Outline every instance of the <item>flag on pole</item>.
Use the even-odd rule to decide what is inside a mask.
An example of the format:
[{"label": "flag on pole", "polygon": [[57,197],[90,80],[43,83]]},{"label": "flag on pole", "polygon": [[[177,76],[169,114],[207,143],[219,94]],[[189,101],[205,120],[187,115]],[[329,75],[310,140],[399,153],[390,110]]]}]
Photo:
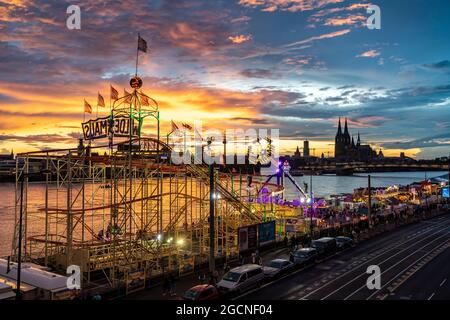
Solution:
[{"label": "flag on pole", "polygon": [[119,99],[119,94],[117,90],[110,85],[111,92],[110,95],[111,100],[114,100],[115,101]]},{"label": "flag on pole", "polygon": [[97,106],[101,107],[105,107],[105,102],[103,97],[99,92],[98,94],[98,101]]},{"label": "flag on pole", "polygon": [[124,94],[125,98],[124,102],[127,103],[131,103],[132,99],[132,97],[131,93],[127,92],[125,88],[124,90]]},{"label": "flag on pole", "polygon": [[147,44],[146,40],[145,40],[138,35],[138,50],[142,51],[143,52],[147,52]]},{"label": "flag on pole", "polygon": [[171,120],[172,132],[177,131],[175,130],[179,130],[179,128],[173,120]]},{"label": "flag on pole", "polygon": [[192,130],[193,129],[191,125],[190,127],[190,125],[186,123],[182,123],[182,126],[187,129],[190,130]]},{"label": "flag on pole", "polygon": [[84,98],[84,112],[87,113],[92,114],[92,107]]},{"label": "flag on pole", "polygon": [[150,104],[149,100],[147,96],[141,93],[140,92],[141,101],[141,105],[144,106],[150,106]]}]

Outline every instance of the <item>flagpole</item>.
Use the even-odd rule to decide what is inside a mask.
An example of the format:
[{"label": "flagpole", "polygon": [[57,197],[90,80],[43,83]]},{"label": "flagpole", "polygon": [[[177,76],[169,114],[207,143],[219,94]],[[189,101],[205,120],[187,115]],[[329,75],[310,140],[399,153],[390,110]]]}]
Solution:
[{"label": "flagpole", "polygon": [[136,58],[136,69],[135,76],[137,76],[138,70],[138,59],[139,47],[139,43],[140,33],[138,33],[138,41],[137,45]]},{"label": "flagpole", "polygon": [[[97,101],[96,114],[96,118],[98,118],[98,101],[99,103],[98,98],[100,97],[97,97]],[[99,93],[98,91],[98,95],[101,95]]]}]

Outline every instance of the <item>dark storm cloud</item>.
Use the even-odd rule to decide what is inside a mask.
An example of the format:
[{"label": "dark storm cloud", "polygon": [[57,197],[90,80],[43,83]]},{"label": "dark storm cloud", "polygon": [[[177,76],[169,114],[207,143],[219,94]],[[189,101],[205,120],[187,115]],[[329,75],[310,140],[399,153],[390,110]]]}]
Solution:
[{"label": "dark storm cloud", "polygon": [[434,70],[443,72],[450,73],[450,61],[448,60],[444,60],[436,63],[427,64],[424,64],[424,67]]},{"label": "dark storm cloud", "polygon": [[394,142],[386,143],[382,144],[383,147],[390,148],[408,149],[415,148],[439,147],[446,147],[450,146],[450,133],[445,133],[439,135],[431,136],[414,140],[403,142]]},{"label": "dark storm cloud", "polygon": [[265,69],[245,69],[240,72],[240,76],[241,75],[245,77],[252,78],[273,79],[277,79],[281,77],[281,75],[271,70]]},{"label": "dark storm cloud", "polygon": [[14,103],[18,101],[19,100],[15,98],[7,95],[1,94],[0,95],[0,103]]},{"label": "dark storm cloud", "polygon": [[5,117],[13,117],[11,116],[17,117],[38,118],[49,118],[74,119],[76,120],[80,118],[80,113],[55,112],[46,112],[30,113],[13,111],[3,110],[0,109],[0,116]]},{"label": "dark storm cloud", "polygon": [[247,118],[244,117],[237,117],[229,119],[233,121],[235,120],[238,121],[244,121],[258,125],[271,125],[271,122],[266,119]]},{"label": "dark storm cloud", "polygon": [[[73,138],[69,136],[57,134],[46,134],[26,135],[22,136],[16,135],[8,135],[0,134],[0,141],[12,141],[23,142],[33,146],[38,146],[45,142],[45,144],[52,143],[73,143]],[[79,133],[78,136],[79,138]]]},{"label": "dark storm cloud", "polygon": [[[170,56],[180,59],[187,57],[195,58],[201,65],[213,62],[206,57],[214,55],[215,61],[222,60],[228,50],[232,50],[237,55],[240,51],[227,38],[233,33],[228,22],[235,16],[219,4],[206,1],[162,1],[156,8],[154,2],[135,2],[130,6],[128,2],[110,1],[84,1],[80,4],[81,10],[81,30],[70,31],[65,26],[67,6],[73,1],[57,1],[29,0],[26,6],[8,6],[7,13],[4,17],[0,17],[0,29],[7,29],[7,36],[2,38],[0,54],[2,62],[2,78],[13,78],[17,81],[38,82],[48,82],[65,78],[66,82],[72,79],[83,80],[93,76],[97,77],[124,64],[132,65],[134,57],[133,53],[136,43],[136,30],[142,30],[141,35],[148,40],[150,53],[156,58]],[[5,42],[14,43],[13,47]],[[29,73],[29,77],[22,76]]]}]

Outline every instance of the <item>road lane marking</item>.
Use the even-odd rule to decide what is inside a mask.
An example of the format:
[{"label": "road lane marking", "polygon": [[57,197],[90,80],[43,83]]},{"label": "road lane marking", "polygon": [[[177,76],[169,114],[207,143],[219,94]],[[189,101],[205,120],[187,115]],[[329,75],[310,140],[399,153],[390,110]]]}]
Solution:
[{"label": "road lane marking", "polygon": [[435,294],[435,292],[433,292],[427,300],[431,300]]},{"label": "road lane marking", "polygon": [[[383,288],[404,273],[404,271],[410,268],[416,264],[427,256],[427,254],[425,254],[418,259],[416,260],[406,268],[405,268],[399,273],[389,280],[386,284],[382,286],[382,288],[378,290],[369,296],[366,300],[368,300],[383,289]],[[433,248],[429,254],[428,252],[428,255],[432,254],[435,251],[444,247],[448,247],[448,240]],[[411,256],[417,252],[414,252],[409,255],[392,266],[383,272],[381,275],[394,267]],[[445,234],[435,239],[429,243],[426,245],[428,245],[443,237],[448,236],[450,233],[449,231]],[[348,296],[343,300],[345,300],[354,294],[362,289],[367,286],[363,286]]]},{"label": "road lane marking", "polygon": [[[259,288],[256,288],[236,297],[230,300],[237,300],[244,297],[254,293],[260,291],[265,288],[277,283],[289,277],[293,277],[295,275],[313,267],[320,267],[320,263],[330,261],[335,257],[350,249],[355,248],[355,245],[345,250],[337,253],[326,258],[321,261],[318,261],[318,264],[314,264],[301,268],[274,281],[272,281],[263,285]],[[396,241],[392,246],[382,249],[377,249],[369,255],[374,257],[365,262],[368,262],[381,256],[401,246],[418,237],[413,237],[400,243],[404,239],[404,235]],[[431,218],[432,221],[428,220],[420,221],[422,223],[432,224],[432,226],[427,226],[425,229],[423,225],[417,226],[426,230],[430,229],[430,231],[447,224],[450,222],[449,216],[445,215],[447,216],[435,218]],[[334,277],[329,274],[326,278],[330,277],[334,279],[323,286],[318,288],[304,296],[298,299],[301,300],[307,300],[306,297],[310,295],[340,278],[353,271],[353,269],[343,274],[341,273],[335,273]],[[306,290],[310,291],[314,288],[308,287]],[[386,238],[384,242],[388,242]],[[358,266],[361,267],[361,262]],[[415,227],[412,224],[411,227]]]},{"label": "road lane marking", "polygon": [[443,285],[447,280],[447,278],[446,278],[440,283],[440,287],[444,286]]},{"label": "road lane marking", "polygon": [[[396,248],[400,247],[406,243],[417,238],[421,236],[422,235],[417,235],[419,236],[411,237],[407,237],[408,240],[406,240],[391,247],[384,250],[376,250],[381,252],[372,258],[366,261],[367,262],[371,261],[385,254],[390,251],[394,250]],[[339,273],[334,273],[338,276],[333,280],[322,286],[322,287],[318,288],[312,292],[308,293],[304,298],[311,295],[339,279],[343,277],[354,270],[350,270],[339,276],[338,277]],[[431,232],[432,231],[447,224],[448,220],[444,220],[446,221],[442,223],[435,223],[434,222],[433,227],[428,227],[423,230],[428,230],[429,228]],[[415,244],[412,245],[407,247],[400,251],[396,254],[380,263],[382,263],[386,261],[404,251],[414,246]],[[440,228],[439,231],[433,233],[430,235],[433,235],[442,231]],[[345,285],[340,288],[345,287],[348,283],[346,283]],[[357,279],[357,278],[350,282],[349,283],[350,283]],[[425,222],[429,222],[431,221],[427,221]],[[424,238],[427,239],[428,237]]]},{"label": "road lane marking", "polygon": [[[347,286],[362,277],[367,275],[365,271],[362,274],[352,279],[351,281],[347,282],[332,292],[325,296],[320,299],[323,300],[334,294],[343,288]],[[395,254],[390,256],[384,260],[378,263],[377,262],[377,266],[382,264],[403,252],[417,245],[417,242],[399,251]],[[421,242],[425,240],[438,233],[442,232],[442,229],[439,229],[439,230],[435,232],[430,234],[426,237],[418,241],[420,241]],[[340,277],[337,277],[334,281],[344,276],[348,273],[353,271],[349,271],[344,274]],[[326,286],[326,285],[316,290],[317,291]],[[315,292],[312,292],[307,295],[308,296],[314,293]],[[429,243],[428,244],[420,248],[418,249],[420,249],[428,245]],[[372,260],[374,259],[367,261],[368,262]],[[401,243],[399,246],[402,245]]]}]

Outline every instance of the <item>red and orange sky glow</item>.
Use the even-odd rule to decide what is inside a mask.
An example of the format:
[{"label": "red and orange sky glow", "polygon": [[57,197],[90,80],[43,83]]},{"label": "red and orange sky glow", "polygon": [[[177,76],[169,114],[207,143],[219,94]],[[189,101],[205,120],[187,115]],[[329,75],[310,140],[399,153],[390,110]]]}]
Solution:
[{"label": "red and orange sky glow", "polygon": [[[76,145],[81,133],[84,98],[95,107],[99,91],[109,105],[109,85],[114,86],[121,94],[134,74],[137,32],[148,41],[149,52],[140,54],[139,73],[144,82],[143,91],[158,102],[161,114],[163,136],[169,131],[171,120],[178,122],[202,121],[204,127],[223,130],[227,128],[253,128],[280,129],[280,153],[293,153],[297,145],[301,146],[304,139],[309,139],[316,154],[333,155],[335,135],[338,117],[348,117],[352,135],[360,131],[364,143],[369,143],[386,154],[398,156],[400,152],[419,158],[432,158],[450,154],[450,61],[450,46],[444,31],[450,27],[443,14],[450,8],[446,2],[429,9],[426,1],[418,1],[412,10],[404,11],[400,20],[396,14],[400,5],[387,1],[376,1],[383,11],[383,29],[371,32],[364,26],[370,1],[327,0],[136,1],[131,4],[126,1],[81,1],[81,30],[68,30],[66,24],[68,1],[18,0],[0,0],[0,153],[19,152]],[[414,23],[424,10],[433,11],[433,22],[426,17],[419,29]],[[110,108],[99,108],[99,115],[106,115]],[[150,135],[154,128],[149,122],[146,127]]]}]

